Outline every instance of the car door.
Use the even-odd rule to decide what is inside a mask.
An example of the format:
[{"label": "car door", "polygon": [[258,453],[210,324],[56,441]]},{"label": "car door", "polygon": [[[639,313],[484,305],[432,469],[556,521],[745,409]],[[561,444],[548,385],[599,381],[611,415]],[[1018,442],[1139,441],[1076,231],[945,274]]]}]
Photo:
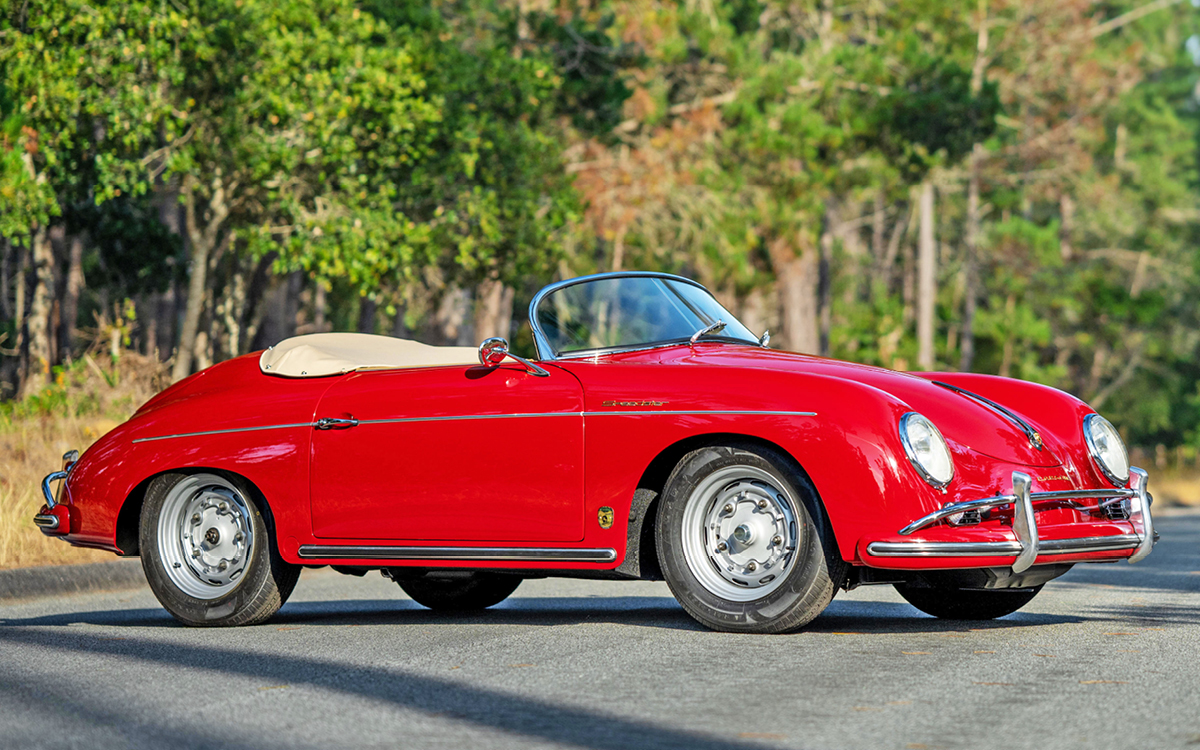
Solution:
[{"label": "car door", "polygon": [[551,366],[548,377],[537,377],[518,364],[493,367],[439,367],[360,372],[337,380],[319,401],[311,447],[311,515],[316,537],[349,539],[526,542],[577,541],[583,538],[583,441],[582,390],[575,377]]}]

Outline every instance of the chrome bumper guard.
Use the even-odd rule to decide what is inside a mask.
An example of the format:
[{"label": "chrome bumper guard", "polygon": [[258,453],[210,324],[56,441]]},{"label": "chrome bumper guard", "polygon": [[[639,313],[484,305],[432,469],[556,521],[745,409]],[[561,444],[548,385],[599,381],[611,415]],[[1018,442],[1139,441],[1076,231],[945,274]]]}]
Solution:
[{"label": "chrome bumper guard", "polygon": [[[1076,490],[1030,493],[1031,478],[1023,472],[1013,472],[1013,494],[950,504],[913,522],[898,532],[904,536],[963,512],[1013,505],[1014,541],[983,542],[873,542],[866,548],[870,555],[881,557],[970,557],[1015,556],[1012,568],[1014,573],[1021,573],[1033,565],[1039,555],[1056,555],[1135,549],[1128,561],[1136,564],[1152,551],[1155,536],[1150,508],[1151,498],[1147,491],[1148,474],[1140,468],[1130,468],[1130,488],[1107,490]],[[1033,506],[1049,504],[1089,511],[1100,510],[1117,503],[1125,503],[1136,534],[1040,541]],[[1099,501],[1096,507],[1081,506],[1073,501],[1093,498]]]},{"label": "chrome bumper guard", "polygon": [[41,483],[41,488],[46,504],[49,509],[53,509],[57,504],[51,485],[54,482],[62,480],[67,478],[68,474],[66,470],[53,472],[45,477],[44,477]]}]

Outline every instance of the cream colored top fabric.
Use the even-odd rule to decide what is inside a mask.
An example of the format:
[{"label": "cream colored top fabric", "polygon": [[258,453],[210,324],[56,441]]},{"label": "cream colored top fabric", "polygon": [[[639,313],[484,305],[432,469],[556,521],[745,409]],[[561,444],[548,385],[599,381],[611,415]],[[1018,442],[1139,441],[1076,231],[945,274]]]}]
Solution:
[{"label": "cream colored top fabric", "polygon": [[316,333],[289,338],[264,351],[260,358],[260,368],[264,373],[289,377],[316,377],[340,374],[363,369],[392,369],[437,366],[479,364],[478,351],[471,347],[434,347],[415,341],[361,333]]}]

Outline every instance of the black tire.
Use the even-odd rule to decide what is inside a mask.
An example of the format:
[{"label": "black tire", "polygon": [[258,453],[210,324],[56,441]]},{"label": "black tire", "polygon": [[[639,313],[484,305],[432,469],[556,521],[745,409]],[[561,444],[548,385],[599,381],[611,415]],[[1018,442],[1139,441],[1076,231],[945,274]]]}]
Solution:
[{"label": "black tire", "polygon": [[[141,513],[139,535],[141,560],[150,588],[164,608],[182,624],[200,627],[259,625],[275,614],[286,601],[296,585],[302,567],[288,563],[280,557],[270,524],[266,523],[257,493],[244,481],[224,474],[206,473],[168,473],[155,478],[148,487]],[[191,541],[198,533],[227,546],[231,543],[220,534],[231,531],[226,537],[249,532],[237,540],[243,551],[218,571],[214,565],[212,575],[221,577],[207,580],[201,567],[214,560],[189,553],[197,551],[197,544]],[[189,531],[182,524],[201,517],[197,504],[215,503],[226,502],[226,512],[204,506],[204,518]],[[205,554],[219,555],[223,547],[211,545]],[[236,577],[218,584],[228,574]]]},{"label": "black tire", "polygon": [[1040,592],[1042,586],[1019,589],[976,590],[944,587],[933,588],[923,587],[911,587],[904,584],[896,584],[895,588],[904,599],[922,612],[941,619],[958,620],[987,620],[999,618],[1015,612],[1028,603]]},{"label": "black tire", "polygon": [[[846,570],[813,485],[789,456],[767,447],[729,445],[702,448],[684,456],[667,480],[656,518],[656,549],[664,578],[684,610],[701,624],[718,631],[754,633],[783,633],[796,631],[815,619],[831,602]],[[743,536],[747,543],[736,542],[737,530],[722,537],[724,524],[737,524],[740,529],[762,523],[771,535],[769,547],[759,555],[754,528]],[[685,523],[690,537],[685,545]]]},{"label": "black tire", "polygon": [[523,579],[515,575],[476,572],[465,578],[397,578],[398,585],[412,599],[423,606],[435,611],[446,612],[457,612],[482,610],[502,602],[515,591]]}]

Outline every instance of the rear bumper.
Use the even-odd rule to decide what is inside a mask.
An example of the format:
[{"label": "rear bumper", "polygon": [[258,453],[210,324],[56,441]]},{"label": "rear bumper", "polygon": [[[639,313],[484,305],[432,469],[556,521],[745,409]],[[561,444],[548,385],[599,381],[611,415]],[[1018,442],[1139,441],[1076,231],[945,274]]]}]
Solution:
[{"label": "rear bumper", "polygon": [[[1126,558],[1133,564],[1143,559],[1152,551],[1155,538],[1145,471],[1133,467],[1128,488],[1109,490],[1079,490],[1031,493],[1029,476],[1021,472],[1013,472],[1013,490],[1011,494],[952,504],[916,520],[898,532],[899,538],[867,539],[860,543],[860,556],[868,566],[883,568],[959,568],[1010,565],[1015,573],[1021,573],[1038,562],[1047,563],[1070,561],[1107,561]],[[963,513],[994,509],[1007,510],[1011,507],[1011,526],[998,534],[1003,537],[975,540],[946,540],[946,526],[937,528],[939,538],[903,539]],[[1064,524],[1039,529],[1034,506],[1070,508],[1087,513],[1105,513],[1110,506],[1120,506],[1128,519],[1117,522]]]},{"label": "rear bumper", "polygon": [[45,504],[33,518],[34,524],[45,534],[52,536],[64,536],[70,532],[70,520],[69,507],[59,502],[52,486],[55,482],[60,482],[66,480],[72,467],[77,460],[79,455],[78,451],[72,450],[63,455],[64,466],[62,470],[53,472],[44,477],[40,485]]}]

